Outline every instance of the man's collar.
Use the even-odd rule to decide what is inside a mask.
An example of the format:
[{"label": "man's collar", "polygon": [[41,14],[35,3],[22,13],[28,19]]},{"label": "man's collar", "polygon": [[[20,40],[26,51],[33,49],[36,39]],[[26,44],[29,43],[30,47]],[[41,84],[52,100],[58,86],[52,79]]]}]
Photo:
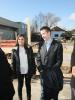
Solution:
[{"label": "man's collar", "polygon": [[50,43],[54,40],[51,38],[50,38],[46,41],[45,42],[45,43],[50,44],[52,44]]}]

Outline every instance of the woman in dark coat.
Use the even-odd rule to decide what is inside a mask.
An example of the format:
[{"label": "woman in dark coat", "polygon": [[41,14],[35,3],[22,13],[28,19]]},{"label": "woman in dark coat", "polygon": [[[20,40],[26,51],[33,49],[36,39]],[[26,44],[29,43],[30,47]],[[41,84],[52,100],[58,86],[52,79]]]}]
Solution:
[{"label": "woman in dark coat", "polygon": [[31,79],[36,70],[35,63],[33,55],[33,52],[31,46],[27,45],[26,40],[26,36],[25,38],[23,34],[19,34],[21,35],[18,35],[17,40],[17,47],[16,45],[15,49],[12,50],[12,66],[14,70],[14,73],[17,74],[18,80],[18,92],[19,100],[22,100],[22,91],[24,78],[25,78],[25,82],[27,94],[27,100],[31,100]]},{"label": "woman in dark coat", "polygon": [[36,61],[37,63],[37,67],[40,73],[41,85],[42,89],[41,90],[41,99],[39,100],[58,100],[58,95],[61,89],[62,91],[63,87],[63,74],[61,70],[61,66],[63,61],[63,49],[62,45],[59,41],[52,39],[51,35],[51,31],[49,27],[47,26],[43,26],[40,30],[41,35],[44,40],[43,44],[42,45],[39,50],[38,54],[37,55]]},{"label": "woman in dark coat", "polygon": [[12,76],[12,71],[10,65],[7,60],[5,53],[3,52],[1,48],[0,49],[0,100],[13,100],[14,93],[15,93],[14,89],[11,78]]}]

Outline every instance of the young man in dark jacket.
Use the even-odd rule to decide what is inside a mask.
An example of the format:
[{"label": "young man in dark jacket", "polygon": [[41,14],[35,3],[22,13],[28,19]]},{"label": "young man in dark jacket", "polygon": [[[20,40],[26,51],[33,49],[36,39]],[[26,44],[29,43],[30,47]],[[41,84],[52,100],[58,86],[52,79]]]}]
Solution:
[{"label": "young man in dark jacket", "polygon": [[37,58],[37,64],[39,72],[40,72],[41,82],[42,89],[41,100],[58,100],[58,95],[59,91],[63,88],[63,75],[60,68],[63,60],[63,48],[61,43],[51,38],[51,32],[49,27],[45,26],[44,26],[40,29],[41,35],[44,41],[41,47],[40,48]]}]

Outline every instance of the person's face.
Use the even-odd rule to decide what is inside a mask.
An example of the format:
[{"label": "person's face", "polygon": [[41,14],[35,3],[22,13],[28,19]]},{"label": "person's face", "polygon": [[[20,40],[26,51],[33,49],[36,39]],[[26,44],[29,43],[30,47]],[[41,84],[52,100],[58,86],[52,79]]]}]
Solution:
[{"label": "person's face", "polygon": [[23,39],[25,38],[21,36],[21,37],[18,38],[18,42],[19,46],[24,46],[25,40]]},{"label": "person's face", "polygon": [[46,31],[45,29],[44,29],[40,31],[41,33],[42,38],[46,41],[51,37],[51,33]]}]

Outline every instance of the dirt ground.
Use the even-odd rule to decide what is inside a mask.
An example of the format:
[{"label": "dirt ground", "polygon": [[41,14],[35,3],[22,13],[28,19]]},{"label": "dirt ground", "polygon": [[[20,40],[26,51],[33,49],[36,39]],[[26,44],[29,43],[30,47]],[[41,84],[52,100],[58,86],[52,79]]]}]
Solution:
[{"label": "dirt ground", "polygon": [[[63,89],[64,90],[60,91],[58,98],[58,100],[71,100],[72,97],[71,94],[72,96],[71,92],[71,88],[70,84],[71,74],[64,74],[64,78],[65,76],[64,80]],[[40,100],[41,91],[40,80],[38,76],[36,79],[32,79],[31,86],[31,96],[32,94],[31,99],[32,100]],[[14,86],[15,90],[15,94],[13,100],[20,100],[18,99],[17,86],[17,79],[13,81]],[[27,100],[26,95],[26,89],[24,84],[22,93],[23,95],[23,100]]]},{"label": "dirt ground", "polygon": [[[37,79],[33,80],[35,79],[32,79],[31,86],[31,91],[32,91],[31,93],[32,97],[31,95],[32,100],[40,100],[41,87],[40,86],[40,79],[38,77]],[[15,90],[15,94],[13,100],[20,100],[18,99],[17,86],[17,80],[14,80],[13,82]],[[26,91],[25,84],[24,84],[22,93],[23,95],[23,100],[27,100],[26,97]]]}]

